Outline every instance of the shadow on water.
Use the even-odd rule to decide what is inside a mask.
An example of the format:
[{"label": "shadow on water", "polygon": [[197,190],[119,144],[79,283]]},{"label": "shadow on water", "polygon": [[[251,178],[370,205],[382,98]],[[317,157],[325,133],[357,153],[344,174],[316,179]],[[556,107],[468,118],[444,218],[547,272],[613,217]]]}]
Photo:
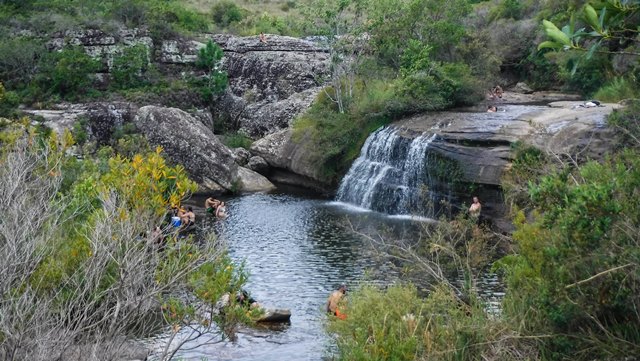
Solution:
[{"label": "shadow on water", "polygon": [[353,229],[364,230],[373,236],[391,233],[401,237],[417,237],[420,228],[417,222],[406,219],[396,219],[372,212],[367,213],[351,210],[335,203],[301,194],[295,195],[274,193],[247,195],[226,199],[229,216],[225,221],[215,221],[212,216],[207,216],[202,206],[206,197],[194,197],[188,203],[194,206],[200,224],[205,232],[215,232],[227,240],[231,257],[237,262],[244,262],[250,277],[246,288],[254,298],[267,307],[286,308],[292,311],[291,323],[275,328],[245,328],[240,331],[236,340],[201,345],[198,340],[185,346],[190,350],[177,354],[179,358],[189,360],[288,360],[323,360],[332,344],[323,327],[326,316],[323,309],[328,295],[339,283],[346,282],[352,288],[363,282],[382,284],[393,283],[398,277],[390,265],[383,263],[373,255],[367,241]]}]

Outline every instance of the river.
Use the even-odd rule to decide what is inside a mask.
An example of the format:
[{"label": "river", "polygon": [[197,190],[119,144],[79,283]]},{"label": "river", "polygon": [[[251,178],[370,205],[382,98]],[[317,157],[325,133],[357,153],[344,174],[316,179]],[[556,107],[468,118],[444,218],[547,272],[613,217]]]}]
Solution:
[{"label": "river", "polygon": [[416,236],[424,222],[404,217],[390,217],[372,212],[366,212],[338,203],[289,190],[285,193],[253,194],[226,199],[229,216],[225,221],[212,222],[211,218],[207,219],[201,206],[205,198],[194,198],[188,203],[194,205],[199,218],[205,219],[204,226],[213,228],[227,240],[231,256],[237,263],[244,262],[250,277],[246,288],[262,305],[292,310],[291,323],[275,329],[259,328],[242,328],[236,340],[200,345],[201,339],[186,345],[187,350],[177,354],[180,360],[261,360],[268,361],[327,360],[333,346],[323,327],[326,316],[323,310],[327,297],[336,286],[345,281],[351,289],[364,282],[382,284],[393,283],[397,278],[391,267],[375,257],[368,242],[351,229],[365,230],[370,234],[382,232],[400,237]]}]

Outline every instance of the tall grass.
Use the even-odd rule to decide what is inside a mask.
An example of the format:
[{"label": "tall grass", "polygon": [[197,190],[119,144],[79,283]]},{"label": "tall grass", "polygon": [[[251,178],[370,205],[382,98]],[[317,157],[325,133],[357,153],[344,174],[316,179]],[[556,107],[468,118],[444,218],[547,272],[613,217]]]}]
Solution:
[{"label": "tall grass", "polygon": [[640,89],[637,83],[627,77],[616,77],[597,91],[594,95],[594,98],[606,102],[616,102],[627,99],[634,99],[640,97]]}]

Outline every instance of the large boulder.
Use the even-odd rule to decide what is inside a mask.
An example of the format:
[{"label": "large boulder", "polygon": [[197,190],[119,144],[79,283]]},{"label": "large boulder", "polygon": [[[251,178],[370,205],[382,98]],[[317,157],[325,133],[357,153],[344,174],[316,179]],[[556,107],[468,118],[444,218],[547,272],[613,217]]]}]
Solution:
[{"label": "large boulder", "polygon": [[265,177],[252,170],[243,167],[239,167],[238,172],[239,179],[240,183],[240,190],[244,192],[255,192],[270,191],[275,189],[276,187]]},{"label": "large boulder", "polygon": [[230,150],[216,139],[212,131],[186,112],[175,108],[165,108],[154,106],[146,106],[139,109],[135,119],[135,125],[145,136],[152,146],[162,146],[167,156],[171,161],[184,167],[192,179],[198,183],[203,191],[213,192],[234,190],[237,186],[238,174],[238,167]]},{"label": "large boulder", "polygon": [[271,175],[271,179],[282,183],[302,186],[325,192],[330,188],[330,185],[322,175],[321,171],[318,167],[318,155],[316,151],[309,150],[305,145],[305,138],[295,142],[292,138],[292,129],[285,129],[269,135],[253,143],[251,147],[251,153],[264,159],[272,169]]}]

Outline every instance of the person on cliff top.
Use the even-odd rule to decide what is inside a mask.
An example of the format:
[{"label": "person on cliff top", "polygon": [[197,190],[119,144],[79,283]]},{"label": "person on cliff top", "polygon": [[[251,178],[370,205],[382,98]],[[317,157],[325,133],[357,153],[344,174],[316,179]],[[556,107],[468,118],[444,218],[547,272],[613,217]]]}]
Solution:
[{"label": "person on cliff top", "polygon": [[470,207],[469,210],[469,214],[471,218],[477,221],[479,219],[481,210],[481,204],[477,196],[473,196],[473,202]]},{"label": "person on cliff top", "polygon": [[339,308],[339,304],[345,295],[347,291],[347,287],[345,284],[341,284],[329,297],[327,301],[326,308],[326,312],[335,316],[341,319],[345,319],[347,314],[342,313]]},{"label": "person on cliff top", "polygon": [[206,199],[205,204],[205,208],[207,213],[214,214],[216,213],[218,207],[221,203],[221,201],[216,199],[212,197],[210,197]]}]

